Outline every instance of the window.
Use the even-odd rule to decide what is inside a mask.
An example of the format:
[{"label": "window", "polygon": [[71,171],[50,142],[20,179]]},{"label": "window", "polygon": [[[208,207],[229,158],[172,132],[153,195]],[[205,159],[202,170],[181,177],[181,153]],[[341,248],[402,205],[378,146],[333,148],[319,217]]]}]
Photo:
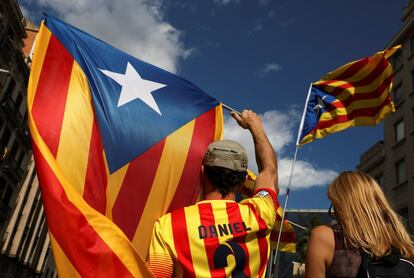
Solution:
[{"label": "window", "polygon": [[393,92],[393,99],[395,103],[398,103],[402,98],[402,87],[400,82],[394,89]]},{"label": "window", "polygon": [[411,89],[414,90],[414,70],[412,70],[411,73]]},{"label": "window", "polygon": [[392,60],[392,64],[393,70],[396,70],[401,63],[401,52],[399,51],[397,51],[393,56]]},{"label": "window", "polygon": [[398,142],[402,140],[405,136],[404,121],[402,120],[400,121],[394,125],[394,130],[395,142]]},{"label": "window", "polygon": [[11,134],[10,130],[6,127],[3,133],[0,137],[0,148],[2,148],[7,147],[11,136]]},{"label": "window", "polygon": [[12,43],[14,40],[15,35],[12,29],[13,28],[9,28],[7,35],[8,40]]},{"label": "window", "polygon": [[2,196],[7,186],[7,183],[5,179],[3,178],[5,177],[0,177],[0,197]]},{"label": "window", "polygon": [[16,140],[11,148],[10,152],[10,156],[14,159],[16,158],[18,152],[19,146],[19,145]]},{"label": "window", "polygon": [[14,79],[12,78],[11,78],[6,91],[8,96],[11,96],[13,93],[16,86],[16,83]]},{"label": "window", "polygon": [[405,225],[411,230],[409,226],[409,218],[408,209],[409,208],[406,207],[402,208],[397,211],[399,215],[400,215],[403,220]]},{"label": "window", "polygon": [[13,189],[9,186],[8,186],[3,197],[3,201],[7,204],[9,204],[10,201],[13,194]]},{"label": "window", "polygon": [[[412,110],[412,118],[414,121],[414,107]],[[1,130],[1,126],[0,128]]]},{"label": "window", "polygon": [[413,54],[414,52],[414,37],[413,35],[410,39],[410,53]]},{"label": "window", "polygon": [[383,174],[381,173],[377,175],[376,175],[374,179],[375,179],[375,180],[378,184],[378,185],[382,186],[383,184]]},{"label": "window", "polygon": [[22,150],[17,157],[16,160],[16,161],[19,166],[19,167],[23,169],[25,167],[22,167],[22,163],[25,157],[26,152],[25,154]]},{"label": "window", "polygon": [[[411,110],[411,120],[414,125],[414,106]],[[411,135],[414,135],[414,130],[412,130],[411,133]],[[0,130],[1,132],[1,128],[0,126]]]},{"label": "window", "polygon": [[398,185],[406,181],[406,173],[405,160],[403,159],[399,161],[395,164],[396,174],[396,184]]},{"label": "window", "polygon": [[[7,83],[8,78],[12,78],[8,76],[10,75],[8,74],[4,74],[0,73],[0,91],[3,92],[6,90],[6,86],[5,86]],[[7,70],[5,65],[6,64],[1,61],[0,62],[0,68],[6,70]]]},{"label": "window", "polygon": [[20,91],[17,96],[15,101],[16,107],[19,111],[19,109],[20,108],[23,98],[22,93],[21,95]]}]

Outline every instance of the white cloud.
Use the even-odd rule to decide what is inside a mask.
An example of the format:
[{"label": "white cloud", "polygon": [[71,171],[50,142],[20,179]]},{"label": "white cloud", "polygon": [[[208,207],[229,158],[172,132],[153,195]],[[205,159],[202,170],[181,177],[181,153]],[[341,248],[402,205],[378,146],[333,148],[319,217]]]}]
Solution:
[{"label": "white cloud", "polygon": [[[339,173],[329,169],[319,169],[314,165],[309,162],[297,160],[295,164],[294,172],[291,187],[291,189],[296,189],[307,188],[315,186],[323,186],[331,182]],[[278,160],[279,180],[279,186],[283,189],[287,187],[289,180],[293,159],[284,157]]]},{"label": "white cloud", "polygon": [[256,20],[255,26],[253,30],[253,31],[258,32],[262,30],[263,28],[262,20],[261,19],[257,19],[259,20]]},{"label": "white cloud", "polygon": [[256,19],[254,27],[247,31],[249,32],[247,33],[249,37],[253,36],[254,34],[263,30],[264,29],[264,25],[263,24],[262,19]]},{"label": "white cloud", "polygon": [[260,23],[256,23],[255,28],[254,26],[254,31],[257,32],[262,30],[263,29],[263,25]]},{"label": "white cloud", "polygon": [[271,72],[277,72],[281,70],[282,68],[279,64],[275,63],[269,63],[267,64],[257,72],[257,75],[262,78],[263,77],[267,74]]},{"label": "white cloud", "polygon": [[[214,0],[215,3],[222,6],[232,3],[237,3],[241,0]],[[261,6],[265,6],[271,1],[269,0],[259,0],[259,5]]]},{"label": "white cloud", "polygon": [[[295,114],[296,112],[292,110],[286,113],[273,110],[265,112],[261,117],[263,124],[269,139],[276,151],[280,153],[284,153],[284,148],[288,146],[289,143],[293,141],[293,130],[299,118],[299,116]],[[241,128],[238,125],[231,117],[225,117],[224,138],[235,140],[239,142],[247,148],[250,157],[254,157],[254,148],[252,139],[249,131]],[[249,160],[252,162],[255,160]]]},{"label": "white cloud", "polygon": [[30,14],[28,10],[25,6],[21,5],[20,4],[20,8],[22,13],[24,17],[28,17]]},{"label": "white cloud", "polygon": [[215,3],[221,6],[222,6],[232,3],[237,3],[240,1],[238,0],[214,0]]},{"label": "white cloud", "polygon": [[[282,190],[286,189],[291,169],[293,153],[287,153],[287,147],[295,143],[297,128],[300,118],[301,112],[294,107],[284,111],[278,111],[274,110],[265,112],[261,117],[269,140],[277,153],[278,159],[279,181],[279,185]],[[323,186],[330,182],[337,174],[335,171],[328,169],[321,169],[307,161],[297,160],[295,166],[294,174],[291,187],[293,189],[308,188],[314,186]],[[234,120],[230,117],[225,117],[224,138],[234,140],[242,144],[246,149],[248,153],[249,167],[252,171],[257,172],[257,168],[255,160],[253,141],[249,131],[240,128]]]},{"label": "white cloud", "polygon": [[179,60],[187,58],[192,53],[192,49],[186,49],[182,42],[182,33],[167,22],[165,20],[161,7],[162,1],[128,0],[119,0],[115,1],[105,0],[97,0],[93,1],[85,0],[75,0],[71,1],[63,0],[38,0],[39,5],[52,9],[57,12],[60,18],[127,52],[132,55],[169,71],[176,72]]},{"label": "white cloud", "polygon": [[25,18],[31,21],[33,21],[33,17],[34,19],[36,15],[29,9],[24,5],[22,4],[20,4],[20,8],[22,13]]},{"label": "white cloud", "polygon": [[259,0],[259,5],[261,6],[265,6],[271,1],[269,0]]}]

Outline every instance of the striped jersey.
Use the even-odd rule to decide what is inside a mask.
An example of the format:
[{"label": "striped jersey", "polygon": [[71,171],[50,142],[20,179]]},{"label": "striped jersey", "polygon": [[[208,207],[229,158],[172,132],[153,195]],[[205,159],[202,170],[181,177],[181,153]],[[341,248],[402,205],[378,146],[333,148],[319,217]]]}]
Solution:
[{"label": "striped jersey", "polygon": [[156,221],[149,249],[148,264],[152,272],[157,278],[162,277],[264,277],[270,251],[269,244],[270,234],[275,222],[276,214],[275,208],[277,200],[274,192],[262,189],[253,198],[245,199],[239,203],[229,200],[205,200],[191,206],[179,209],[163,216]]}]

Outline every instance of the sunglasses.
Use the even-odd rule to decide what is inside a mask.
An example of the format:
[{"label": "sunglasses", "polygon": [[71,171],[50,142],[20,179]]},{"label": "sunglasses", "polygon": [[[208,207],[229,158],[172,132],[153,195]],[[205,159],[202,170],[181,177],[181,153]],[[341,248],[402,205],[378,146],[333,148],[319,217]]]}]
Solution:
[{"label": "sunglasses", "polygon": [[329,217],[335,220],[336,220],[336,218],[334,208],[332,204],[331,204],[329,208],[328,213]]}]

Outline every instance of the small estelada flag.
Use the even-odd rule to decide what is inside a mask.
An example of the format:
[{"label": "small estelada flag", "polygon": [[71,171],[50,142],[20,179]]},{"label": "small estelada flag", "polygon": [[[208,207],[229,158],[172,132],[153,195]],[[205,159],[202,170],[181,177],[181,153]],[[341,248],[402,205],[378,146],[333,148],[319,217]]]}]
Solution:
[{"label": "small estelada flag", "polygon": [[347,64],[329,73],[319,81],[313,83],[308,97],[301,126],[300,133],[298,137],[297,145],[302,145],[311,142],[316,138],[322,138],[330,134],[355,126],[361,126],[376,125],[388,114],[395,111],[394,104],[390,95],[392,87],[393,70],[391,65],[387,59],[398,50],[402,46],[399,45],[377,53],[372,56],[361,59]]}]

